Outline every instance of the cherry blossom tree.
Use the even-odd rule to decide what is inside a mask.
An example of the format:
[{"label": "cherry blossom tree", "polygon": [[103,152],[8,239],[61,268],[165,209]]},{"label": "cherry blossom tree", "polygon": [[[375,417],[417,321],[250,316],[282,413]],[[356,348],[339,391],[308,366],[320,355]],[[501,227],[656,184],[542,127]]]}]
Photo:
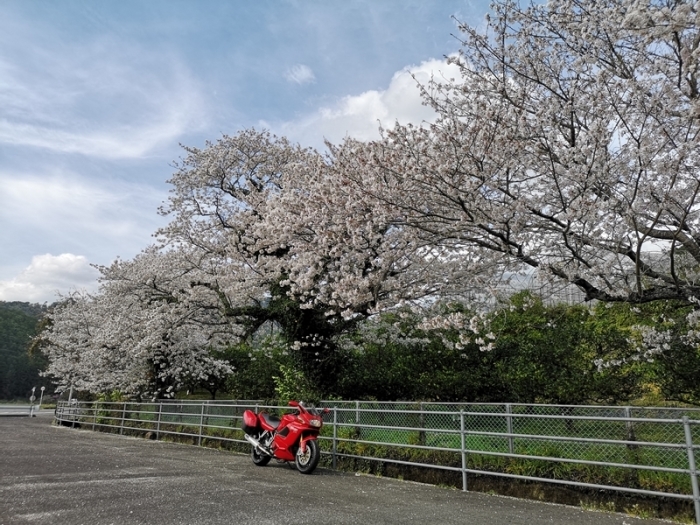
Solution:
[{"label": "cherry blossom tree", "polygon": [[182,272],[181,254],[150,248],[131,261],[116,260],[110,267],[103,267],[99,294],[74,293],[57,306],[50,315],[51,322],[42,335],[42,351],[50,358],[47,374],[56,378],[61,386],[96,393],[116,391],[135,396],[166,397],[189,385],[215,383],[233,371],[228,363],[215,357],[211,352],[237,338],[235,327],[231,327],[211,305],[212,299],[188,293],[190,272]]},{"label": "cherry blossom tree", "polygon": [[359,319],[405,300],[412,300],[431,295],[443,284],[433,278],[434,269],[442,263],[435,248],[394,225],[394,218],[366,201],[363,193],[343,182],[343,169],[333,156],[325,156],[266,133],[247,130],[231,137],[225,137],[201,149],[189,148],[172,180],[172,196],[161,212],[171,217],[171,223],[159,232],[163,243],[195,255],[189,259],[198,277],[190,280],[190,291],[200,288],[214,292],[224,315],[231,323],[248,328],[248,335],[269,322],[278,327],[307,370],[318,380],[331,380],[338,336],[353,328]]},{"label": "cherry blossom tree", "polygon": [[346,145],[355,163],[367,169],[354,171],[353,181],[370,197],[392,208],[401,225],[410,226],[423,241],[464,254],[473,275],[492,280],[530,267],[539,277],[577,285],[589,300],[641,302],[671,299],[687,301],[700,297],[700,146],[700,93],[698,89],[700,38],[698,5],[688,1],[602,1],[556,0],[523,8],[513,1],[497,1],[483,31],[460,24],[463,46],[459,56],[449,59],[461,69],[461,79],[438,78],[424,89],[425,100],[440,114],[435,124],[418,127],[398,125],[384,133],[384,139],[369,145]]},{"label": "cherry blossom tree", "polygon": [[[130,261],[116,261],[112,266],[100,268],[102,285],[97,296],[78,296],[54,313],[53,326],[47,337],[54,375],[90,391],[111,388],[163,395],[193,382],[213,380],[230,369],[210,354],[211,349],[251,338],[264,326],[280,332],[302,369],[322,387],[335,381],[338,338],[367,316],[405,300],[414,300],[434,294],[444,283],[436,283],[432,272],[443,263],[434,249],[393,225],[393,218],[372,205],[353,186],[338,184],[342,175],[333,158],[306,150],[265,133],[248,130],[197,149],[189,147],[174,176],[172,196],[161,212],[172,219],[158,234],[161,243]],[[110,363],[122,374],[119,378],[110,376]],[[90,383],[90,373],[101,376],[100,382]],[[75,329],[76,318],[85,323],[81,331]]]}]

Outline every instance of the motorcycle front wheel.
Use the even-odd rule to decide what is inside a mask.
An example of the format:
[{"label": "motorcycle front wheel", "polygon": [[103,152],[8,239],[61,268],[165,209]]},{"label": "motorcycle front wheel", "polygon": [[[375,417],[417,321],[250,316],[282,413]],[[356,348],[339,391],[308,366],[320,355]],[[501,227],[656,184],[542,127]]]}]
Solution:
[{"label": "motorcycle front wheel", "polygon": [[319,463],[320,457],[320,450],[316,441],[317,440],[308,440],[306,444],[304,453],[301,452],[301,446],[297,452],[295,460],[297,470],[303,474],[309,474],[313,472]]},{"label": "motorcycle front wheel", "polygon": [[264,466],[268,464],[272,458],[268,455],[261,453],[256,447],[252,447],[251,457],[254,464],[258,466]]}]

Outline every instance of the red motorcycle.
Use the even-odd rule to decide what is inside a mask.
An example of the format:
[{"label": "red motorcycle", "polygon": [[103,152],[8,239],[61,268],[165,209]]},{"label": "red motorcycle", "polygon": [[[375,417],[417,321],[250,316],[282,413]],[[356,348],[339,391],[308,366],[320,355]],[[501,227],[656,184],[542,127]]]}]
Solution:
[{"label": "red motorcycle", "polygon": [[322,415],[329,412],[328,409],[320,410],[311,405],[307,406],[302,402],[290,401],[288,405],[297,410],[293,413],[283,415],[281,419],[263,411],[258,414],[250,410],[244,411],[242,428],[245,433],[245,439],[252,444],[252,460],[255,465],[266,466],[273,457],[281,462],[294,461],[299,472],[305,474],[310,474],[318,465],[320,458],[320,451],[317,440],[321,428],[323,424]]}]

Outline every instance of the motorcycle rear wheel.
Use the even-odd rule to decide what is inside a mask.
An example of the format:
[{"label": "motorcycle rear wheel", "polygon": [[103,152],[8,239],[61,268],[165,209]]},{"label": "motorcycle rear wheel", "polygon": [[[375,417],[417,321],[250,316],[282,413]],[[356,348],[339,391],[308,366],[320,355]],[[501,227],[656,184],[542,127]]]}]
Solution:
[{"label": "motorcycle rear wheel", "polygon": [[295,458],[296,467],[299,472],[303,474],[309,474],[313,472],[319,463],[320,457],[320,450],[316,441],[317,440],[310,440],[306,442],[305,451],[302,455],[300,447]]},{"label": "motorcycle rear wheel", "polygon": [[271,456],[261,453],[256,447],[252,447],[251,457],[253,462],[256,466],[264,466],[268,464],[272,458]]}]

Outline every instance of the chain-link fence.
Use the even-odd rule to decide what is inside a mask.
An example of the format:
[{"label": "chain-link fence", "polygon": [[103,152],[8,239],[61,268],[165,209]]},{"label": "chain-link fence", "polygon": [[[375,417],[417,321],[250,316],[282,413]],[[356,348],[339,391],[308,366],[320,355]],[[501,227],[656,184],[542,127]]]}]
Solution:
[{"label": "chain-link fence", "polygon": [[455,437],[444,434],[449,430],[458,431],[460,414],[464,416],[467,449],[471,452],[548,456],[559,458],[582,459],[590,458],[606,462],[683,468],[688,464],[684,426],[678,422],[688,416],[694,442],[700,446],[700,426],[692,422],[700,419],[700,410],[688,409],[599,406],[574,406],[503,404],[448,404],[426,403],[346,402],[326,402],[339,410],[339,425],[359,429],[356,438],[375,442],[394,443],[418,442],[422,445],[457,447]]},{"label": "chain-link fence", "polygon": [[[358,461],[428,468],[461,473],[463,490],[467,490],[469,476],[495,476],[688,500],[694,503],[696,521],[700,524],[700,493],[696,468],[700,447],[700,409],[504,404],[464,404],[405,402],[326,401],[322,405],[332,410],[325,417],[320,443],[333,468],[340,462]],[[248,448],[241,429],[242,413],[247,409],[278,414],[290,410],[287,406],[265,405],[259,401],[169,401],[149,403],[74,402],[59,402],[55,413],[57,423],[122,433],[146,433],[155,439],[174,434],[199,445],[205,442],[226,442]]]}]

